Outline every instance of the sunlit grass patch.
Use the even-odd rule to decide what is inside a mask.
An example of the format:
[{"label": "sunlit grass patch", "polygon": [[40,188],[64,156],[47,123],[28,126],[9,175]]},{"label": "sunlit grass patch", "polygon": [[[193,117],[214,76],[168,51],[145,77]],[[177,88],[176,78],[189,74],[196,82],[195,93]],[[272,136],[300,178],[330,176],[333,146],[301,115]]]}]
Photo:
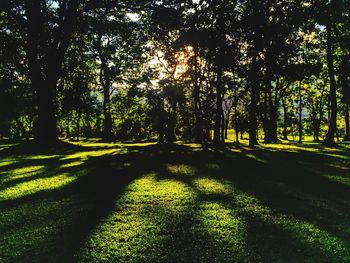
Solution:
[{"label": "sunlit grass patch", "polygon": [[127,262],[138,262],[142,259],[146,259],[154,262],[159,261],[159,257],[164,256],[164,247],[171,238],[172,231],[176,231],[177,225],[181,223],[182,216],[184,216],[189,206],[193,204],[195,195],[191,188],[184,183],[170,179],[166,179],[159,181],[156,174],[148,174],[130,184],[116,203],[113,213],[96,228],[81,252],[78,256],[80,260],[85,262],[121,260]]},{"label": "sunlit grass patch", "polygon": [[0,150],[1,150],[14,146],[20,144],[18,143],[0,143]]},{"label": "sunlit grass patch", "polygon": [[68,168],[70,168],[80,166],[85,163],[82,161],[71,161],[73,162],[69,162],[60,166],[61,169]]},{"label": "sunlit grass patch", "polygon": [[8,166],[9,165],[13,164],[16,160],[16,158],[2,158],[0,163],[0,167]]},{"label": "sunlit grass patch", "polygon": [[79,174],[71,174],[66,173],[57,175],[46,178],[40,178],[26,182],[20,183],[14,186],[5,189],[0,191],[0,201],[5,200],[18,198],[32,194],[47,190],[53,190],[64,186],[74,181],[78,178]]},{"label": "sunlit grass patch", "polygon": [[183,175],[192,176],[194,175],[196,171],[195,170],[192,166],[183,164],[167,164],[166,167],[169,172],[175,175]]},{"label": "sunlit grass patch", "polygon": [[181,146],[185,146],[190,148],[192,152],[193,151],[198,151],[202,150],[203,146],[201,144],[197,143],[180,142],[179,142],[176,143],[176,144]]},{"label": "sunlit grass patch", "polygon": [[265,163],[269,162],[267,160],[257,156],[256,154],[248,153],[244,155],[249,158],[254,159],[259,162],[261,163]]},{"label": "sunlit grass patch", "polygon": [[3,180],[0,179],[0,182],[4,182],[11,181],[17,179],[25,178],[30,177],[37,174],[41,172],[45,169],[45,165],[33,165],[31,166],[27,166],[11,170],[2,172],[1,171],[0,176],[3,176]]},{"label": "sunlit grass patch", "polygon": [[221,181],[217,179],[211,178],[207,178],[203,177],[205,178],[199,178],[194,180],[193,183],[199,191],[203,194],[221,194],[225,195],[230,194],[233,192],[232,184],[231,186],[228,182]]},{"label": "sunlit grass patch", "polygon": [[197,224],[193,226],[195,233],[199,239],[197,247],[195,247],[196,257],[200,262],[243,262],[243,260],[249,260],[249,249],[247,245],[247,233],[245,220],[236,213],[226,202],[226,204],[210,201],[200,204],[196,218],[198,220]]},{"label": "sunlit grass patch", "polygon": [[[193,198],[193,192],[189,186],[185,183],[177,180],[164,178],[158,181],[159,175],[154,173],[150,173],[135,181],[126,188],[125,193],[120,197],[120,203],[132,201],[136,203],[142,203],[159,204],[170,205],[185,202]],[[155,202],[151,200],[158,200]]]},{"label": "sunlit grass patch", "polygon": [[333,175],[325,175],[323,176],[330,180],[335,182],[349,186],[350,186],[350,174],[348,177]]},{"label": "sunlit grass patch", "polygon": [[[66,155],[61,158],[61,160],[65,161],[66,160],[72,160],[72,159],[76,160],[85,161],[89,159],[89,158],[98,157],[104,155],[108,155],[118,153],[122,153],[122,151],[120,150],[117,150],[113,148],[109,149],[108,147],[107,149],[103,149],[87,151],[83,151],[70,154]],[[126,150],[123,151],[124,152],[126,152]]]}]

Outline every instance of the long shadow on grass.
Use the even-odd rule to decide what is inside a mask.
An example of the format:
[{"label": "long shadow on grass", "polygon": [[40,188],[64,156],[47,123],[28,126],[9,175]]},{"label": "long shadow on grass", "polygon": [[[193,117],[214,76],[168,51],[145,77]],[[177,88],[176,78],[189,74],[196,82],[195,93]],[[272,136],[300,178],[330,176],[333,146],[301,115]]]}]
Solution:
[{"label": "long shadow on grass", "polygon": [[[321,248],[310,248],[311,242],[303,244],[303,237],[293,236],[298,230],[297,226],[291,233],[286,224],[263,220],[263,215],[243,211],[250,206],[248,201],[244,204],[234,200],[234,195],[203,194],[196,183],[197,178],[225,179],[231,182],[232,187],[257,199],[269,211],[268,218],[290,216],[296,219],[291,223],[298,226],[298,220],[309,222],[344,242],[346,247],[333,262],[339,262],[348,260],[350,234],[348,230],[350,213],[349,198],[350,187],[321,176],[314,171],[322,172],[322,168],[336,160],[317,153],[293,152],[276,152],[268,150],[251,151],[244,149],[237,153],[226,150],[193,151],[191,147],[175,145],[170,147],[158,146],[127,146],[128,152],[124,154],[109,154],[97,157],[90,157],[68,173],[84,169],[87,172],[68,185],[52,190],[43,191],[13,200],[0,201],[0,212],[13,217],[5,222],[0,222],[7,236],[16,238],[16,233],[33,234],[22,239],[17,243],[10,238],[6,239],[5,252],[0,252],[0,257],[18,262],[25,261],[31,258],[41,262],[71,262],[80,249],[86,244],[97,227],[114,213],[118,213],[116,204],[124,192],[126,186],[136,179],[153,172],[157,181],[168,180],[176,180],[185,184],[197,196],[189,203],[184,205],[184,209],[180,215],[156,204],[149,208],[152,212],[142,211],[140,216],[159,217],[166,215],[165,219],[176,218],[172,223],[163,222],[163,230],[166,234],[159,247],[162,248],[160,258],[154,257],[158,262],[184,261],[182,262],[197,261],[225,262],[225,258],[220,256],[220,249],[214,245],[226,245],[207,232],[203,232],[204,226],[195,228],[193,220],[203,220],[198,212],[206,211],[206,205],[216,204],[237,217],[231,222],[245,222],[239,229],[246,232],[244,238],[246,246],[240,256],[235,257],[238,261],[245,257],[265,261],[274,260],[287,261],[288,257],[296,256],[291,251],[281,252],[287,246],[279,244],[284,240],[305,252],[312,249],[311,255],[320,261],[327,257]],[[182,174],[180,164],[193,168],[193,175]],[[57,169],[66,162],[55,159],[54,167],[47,166],[48,170]],[[300,253],[298,260],[305,261],[309,255]],[[267,236],[267,241],[276,245],[269,246],[265,244],[263,236]],[[204,253],[210,253],[210,249],[216,252],[206,258]],[[187,248],[198,244],[202,245],[192,250]],[[207,230],[213,230],[216,226],[209,224]],[[54,230],[45,234],[46,228]],[[335,167],[332,172],[341,173]],[[183,257],[177,258],[178,252]],[[152,242],[148,248],[152,250]],[[28,247],[20,247],[26,243]],[[147,261],[147,257],[140,261]],[[26,165],[31,164],[29,159]]]}]

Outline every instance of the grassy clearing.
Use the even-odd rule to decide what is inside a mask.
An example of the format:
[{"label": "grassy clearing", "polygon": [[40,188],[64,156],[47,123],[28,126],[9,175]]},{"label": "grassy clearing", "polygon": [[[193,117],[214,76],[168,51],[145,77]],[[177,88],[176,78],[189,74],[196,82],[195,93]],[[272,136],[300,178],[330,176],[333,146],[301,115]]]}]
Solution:
[{"label": "grassy clearing", "polygon": [[248,149],[245,141],[240,145],[229,144],[226,149],[202,149],[199,145],[180,143],[168,147],[147,143],[124,144],[118,143],[102,143],[96,140],[85,140],[72,147],[52,150],[41,154],[16,149],[17,145],[5,145],[9,142],[1,143],[3,149],[0,154],[0,262],[350,262],[350,146],[343,144],[336,149],[324,148],[318,144],[308,142],[302,145],[290,142],[260,146],[257,150]]}]

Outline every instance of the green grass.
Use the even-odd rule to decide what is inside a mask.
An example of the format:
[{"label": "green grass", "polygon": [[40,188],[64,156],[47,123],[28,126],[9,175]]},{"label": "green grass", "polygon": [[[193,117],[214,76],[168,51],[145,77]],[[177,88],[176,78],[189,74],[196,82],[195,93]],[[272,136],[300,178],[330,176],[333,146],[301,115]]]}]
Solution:
[{"label": "green grass", "polygon": [[96,140],[86,140],[82,142],[47,150],[33,150],[33,146],[12,144],[3,141],[0,153],[0,262],[327,262],[350,262],[350,145],[342,144],[334,149],[323,147],[319,144],[308,142],[301,144],[284,141],[278,144],[263,144],[257,149],[248,149],[246,140],[239,145],[230,144],[225,148],[211,148],[203,149],[197,144],[178,143],[172,146],[159,146],[153,143],[103,143]]}]

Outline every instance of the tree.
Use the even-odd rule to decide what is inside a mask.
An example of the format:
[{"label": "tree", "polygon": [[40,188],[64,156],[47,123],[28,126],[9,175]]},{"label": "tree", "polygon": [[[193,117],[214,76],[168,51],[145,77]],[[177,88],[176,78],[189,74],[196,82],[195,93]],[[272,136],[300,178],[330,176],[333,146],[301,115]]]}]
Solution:
[{"label": "tree", "polygon": [[37,117],[35,132],[35,136],[38,141],[43,142],[51,142],[57,140],[56,127],[56,122],[54,102],[57,83],[60,77],[65,54],[69,45],[76,20],[80,11],[78,0],[71,0],[67,1],[59,1],[55,4],[51,1],[26,1],[22,2],[16,1],[11,1],[6,7],[6,11],[16,22],[25,40],[25,50],[29,71],[29,76],[32,88],[36,95],[35,101],[37,106]]}]

